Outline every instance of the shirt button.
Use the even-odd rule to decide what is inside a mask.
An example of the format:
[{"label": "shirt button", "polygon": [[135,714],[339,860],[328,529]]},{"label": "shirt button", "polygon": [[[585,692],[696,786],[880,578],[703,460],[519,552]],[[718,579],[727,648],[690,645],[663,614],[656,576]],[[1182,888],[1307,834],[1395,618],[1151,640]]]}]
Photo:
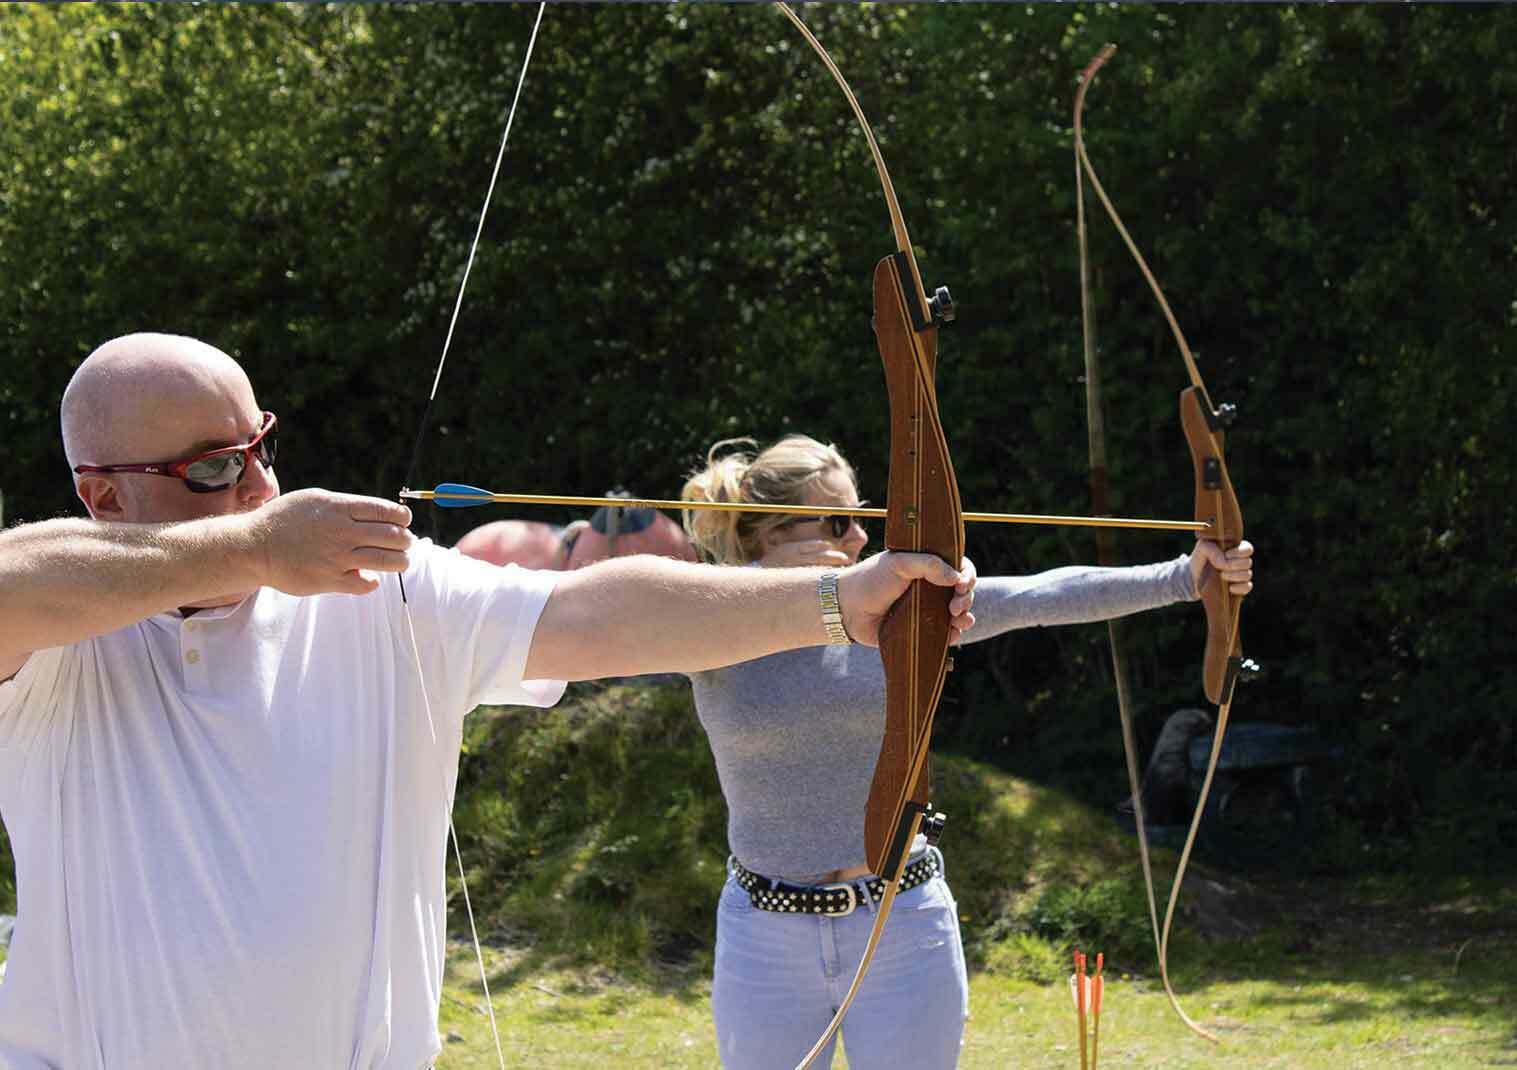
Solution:
[{"label": "shirt button", "polygon": [[200,660],[200,653],[196,650],[191,649],[186,655],[186,661],[192,665],[197,664]]}]

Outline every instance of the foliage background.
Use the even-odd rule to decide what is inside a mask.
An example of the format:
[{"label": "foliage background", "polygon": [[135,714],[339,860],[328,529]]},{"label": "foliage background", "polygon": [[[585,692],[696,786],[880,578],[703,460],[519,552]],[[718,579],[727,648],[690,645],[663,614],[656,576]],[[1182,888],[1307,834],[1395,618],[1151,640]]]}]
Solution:
[{"label": "foliage background", "polygon": [[[1077,71],[1105,40],[1121,47],[1089,97],[1091,155],[1177,307],[1215,396],[1242,409],[1229,459],[1265,569],[1245,616],[1247,647],[1268,672],[1239,695],[1237,717],[1318,725],[1346,755],[1327,778],[1338,816],[1331,865],[1505,870],[1517,845],[1512,533],[1517,231],[1517,10],[1491,6],[806,6],[804,14],[844,67],[878,130],[929,286],[952,285],[961,317],[943,343],[939,390],[965,503],[982,510],[1081,512],[1087,501],[1069,109]],[[392,496],[401,481],[535,9],[527,6],[21,5],[0,8],[0,478],[7,524],[75,512],[56,430],[57,399],[77,363],[101,340],[138,328],[192,333],[237,356],[282,422],[281,481]],[[868,322],[868,271],[890,242],[876,180],[846,104],[803,42],[765,6],[559,6],[548,10],[416,482],[458,478],[505,489],[670,494],[715,438],[800,430],[838,442],[859,465],[865,497],[884,497],[886,409]],[[965,652],[940,717],[941,745],[1107,805],[1124,792],[1101,627],[1013,635]],[[1192,484],[1173,406],[1185,377],[1158,315],[1110,226],[1091,217],[1117,512],[1187,516]],[[1199,613],[1146,617],[1133,633],[1145,741],[1173,708],[1198,702]],[[1093,559],[1092,540],[1069,529],[971,533],[982,573],[1023,572]],[[1158,560],[1185,549],[1172,538],[1135,536],[1121,543],[1128,561]],[[487,517],[421,516],[442,540]]]}]

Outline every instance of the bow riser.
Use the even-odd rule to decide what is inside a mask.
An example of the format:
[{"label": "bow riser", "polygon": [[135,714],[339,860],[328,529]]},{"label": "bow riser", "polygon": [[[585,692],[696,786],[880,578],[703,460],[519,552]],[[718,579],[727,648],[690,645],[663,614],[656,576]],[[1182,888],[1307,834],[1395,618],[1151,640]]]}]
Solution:
[{"label": "bow riser", "polygon": [[[1192,457],[1195,477],[1195,518],[1212,525],[1212,533],[1204,536],[1226,550],[1234,548],[1242,541],[1244,528],[1240,507],[1226,466],[1223,435],[1205,392],[1199,387],[1189,387],[1180,394],[1180,417]],[[1207,620],[1207,641],[1203,664],[1203,683],[1208,699],[1219,707],[1229,702],[1242,664],[1241,639],[1237,624],[1240,599],[1232,594],[1215,570],[1210,570],[1200,592]]]},{"label": "bow riser", "polygon": [[[891,414],[891,450],[885,542],[886,549],[934,553],[958,568],[963,556],[962,508],[937,405],[935,382],[937,327],[917,325],[921,290],[911,259],[900,253],[881,259],[874,274],[875,332],[885,374]],[[905,671],[887,674],[886,728],[866,810],[865,842],[867,862],[873,872],[889,876],[897,867],[927,810],[930,782],[928,755],[933,717],[948,671],[950,589],[917,580],[885,618],[879,635],[882,661]]]},{"label": "bow riser", "polygon": [[916,835],[921,817],[927,812],[930,793],[930,764],[928,756],[933,716],[948,673],[947,596],[952,592],[917,580],[881,623],[880,642],[881,658],[899,658],[902,665],[914,662],[913,671],[886,680],[886,725],[866,807],[864,834],[866,857],[871,872],[889,877]]},{"label": "bow riser", "polygon": [[[875,333],[885,375],[891,415],[891,450],[884,546],[892,550],[935,553],[958,569],[964,552],[962,505],[939,414],[935,382],[938,329],[932,324],[919,328],[913,325],[902,266],[912,262],[900,253],[881,259],[874,273]],[[946,606],[950,591],[924,582],[924,586],[942,595]]]}]

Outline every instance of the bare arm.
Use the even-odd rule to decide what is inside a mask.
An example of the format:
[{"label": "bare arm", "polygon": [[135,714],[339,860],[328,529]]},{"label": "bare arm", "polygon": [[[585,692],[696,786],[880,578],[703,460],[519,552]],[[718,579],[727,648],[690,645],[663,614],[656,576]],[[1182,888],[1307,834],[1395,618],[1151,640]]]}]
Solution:
[{"label": "bare arm", "polygon": [[[558,584],[538,620],[525,672],[526,679],[587,679],[654,672],[693,672],[749,660],[783,650],[827,642],[816,591],[821,569],[716,567],[641,556],[616,559],[566,575]],[[950,608],[956,629],[970,627],[974,568],[967,560],[961,574],[932,555],[886,553],[839,571],[839,596],[847,632],[858,642],[876,645],[881,618],[916,577],[956,589]]]},{"label": "bare arm", "polygon": [[162,524],[130,524],[80,520],[55,520],[22,526],[0,533],[0,681],[15,674],[33,651],[76,642],[129,625],[160,612],[198,604],[229,604],[265,584],[300,595],[332,590],[357,594],[375,590],[378,580],[357,570],[401,571],[405,566],[405,552],[413,539],[404,527],[410,511],[391,502],[323,491],[302,491],[277,498],[252,513]]}]

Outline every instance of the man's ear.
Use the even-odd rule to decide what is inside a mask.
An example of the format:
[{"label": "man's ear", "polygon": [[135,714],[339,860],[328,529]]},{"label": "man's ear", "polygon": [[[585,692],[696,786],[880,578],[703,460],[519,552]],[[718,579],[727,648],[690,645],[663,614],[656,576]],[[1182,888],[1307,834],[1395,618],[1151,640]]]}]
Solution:
[{"label": "man's ear", "polygon": [[112,480],[98,476],[86,476],[76,483],[76,493],[93,519],[105,521],[123,521],[125,513],[125,504],[122,500],[118,489]]}]

